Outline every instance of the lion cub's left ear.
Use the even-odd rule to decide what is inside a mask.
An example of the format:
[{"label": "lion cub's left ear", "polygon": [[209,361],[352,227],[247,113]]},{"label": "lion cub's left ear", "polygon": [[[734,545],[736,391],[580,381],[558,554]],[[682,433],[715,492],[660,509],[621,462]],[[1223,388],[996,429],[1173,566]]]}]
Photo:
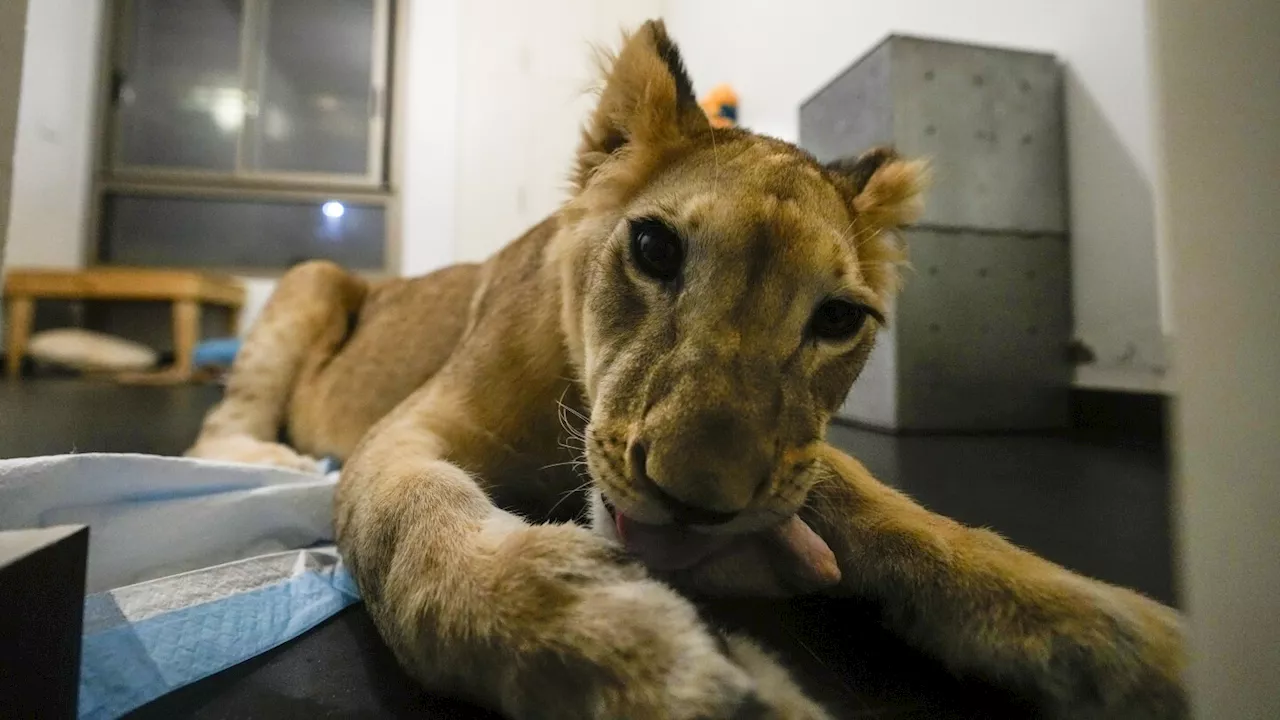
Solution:
[{"label": "lion cub's left ear", "polygon": [[892,230],[914,222],[923,210],[923,193],[928,183],[928,164],[918,160],[903,160],[892,148],[875,148],[854,159],[840,159],[827,164],[827,169],[847,183],[846,192],[859,222],[879,230]]},{"label": "lion cub's left ear", "polygon": [[579,188],[583,187],[597,168],[615,153],[630,145],[660,146],[695,137],[710,131],[710,124],[695,97],[693,87],[678,49],[667,33],[664,22],[652,19],[624,39],[621,49],[614,58],[603,58],[605,81],[597,106],[584,128],[574,180]]}]

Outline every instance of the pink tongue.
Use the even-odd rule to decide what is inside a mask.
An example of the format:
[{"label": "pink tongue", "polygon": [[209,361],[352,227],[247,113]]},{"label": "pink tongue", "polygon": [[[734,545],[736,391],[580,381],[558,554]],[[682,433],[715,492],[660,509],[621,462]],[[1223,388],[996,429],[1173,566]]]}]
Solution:
[{"label": "pink tongue", "polygon": [[650,525],[633,520],[620,513],[615,514],[617,532],[627,550],[638,557],[650,568],[660,571],[673,571],[685,569],[697,564],[718,549],[727,545],[733,540],[732,536],[714,536],[696,532],[687,528],[670,525]]},{"label": "pink tongue", "polygon": [[629,552],[638,557],[650,568],[660,571],[679,571],[695,566],[717,551],[736,542],[745,550],[753,537],[767,538],[767,545],[772,548],[770,563],[780,568],[804,588],[817,590],[840,582],[841,573],[834,555],[828,545],[797,515],[779,525],[751,536],[711,536],[678,526],[643,524],[617,512],[616,525],[618,535]]}]

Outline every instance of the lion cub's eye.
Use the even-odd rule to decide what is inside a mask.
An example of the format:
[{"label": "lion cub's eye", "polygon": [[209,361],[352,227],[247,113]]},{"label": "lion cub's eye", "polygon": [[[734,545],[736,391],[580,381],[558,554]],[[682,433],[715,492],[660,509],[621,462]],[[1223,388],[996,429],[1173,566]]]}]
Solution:
[{"label": "lion cub's eye", "polygon": [[645,274],[662,282],[670,282],[675,280],[679,274],[684,258],[684,247],[679,237],[665,225],[655,220],[647,219],[631,222],[631,251],[637,267]]},{"label": "lion cub's eye", "polygon": [[829,300],[822,303],[815,311],[809,323],[810,332],[817,338],[830,341],[848,340],[858,333],[864,324],[869,313],[866,308],[845,300]]}]

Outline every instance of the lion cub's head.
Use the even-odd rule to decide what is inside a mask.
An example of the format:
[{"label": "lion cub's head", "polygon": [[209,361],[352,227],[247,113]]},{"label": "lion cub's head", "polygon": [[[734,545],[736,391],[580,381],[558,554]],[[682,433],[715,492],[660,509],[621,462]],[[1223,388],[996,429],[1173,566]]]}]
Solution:
[{"label": "lion cub's head", "polygon": [[699,106],[677,50],[660,22],[650,22],[630,36],[608,67],[600,101],[584,132],[575,174],[576,194],[562,214],[562,232],[550,251],[561,272],[565,333],[587,389],[592,414],[587,453],[592,476],[617,512],[641,525],[681,526],[680,532],[713,535],[753,531],[793,515],[813,482],[809,463],[827,422],[860,371],[885,316],[900,257],[891,232],[914,214],[921,168],[882,149],[826,167],[792,144],[734,129],[712,129]]}]

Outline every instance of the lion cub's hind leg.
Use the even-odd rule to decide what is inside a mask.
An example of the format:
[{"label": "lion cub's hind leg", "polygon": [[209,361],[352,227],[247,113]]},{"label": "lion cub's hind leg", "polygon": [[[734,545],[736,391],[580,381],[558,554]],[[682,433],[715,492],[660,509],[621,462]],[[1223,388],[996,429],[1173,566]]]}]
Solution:
[{"label": "lion cub's hind leg", "polygon": [[207,414],[195,445],[185,453],[191,457],[270,465],[312,471],[318,468],[317,461],[277,442],[294,389],[305,366],[332,356],[348,333],[350,318],[358,312],[368,291],[366,282],[328,261],[310,261],[291,268],[282,278],[245,341],[233,364],[224,398]]}]

